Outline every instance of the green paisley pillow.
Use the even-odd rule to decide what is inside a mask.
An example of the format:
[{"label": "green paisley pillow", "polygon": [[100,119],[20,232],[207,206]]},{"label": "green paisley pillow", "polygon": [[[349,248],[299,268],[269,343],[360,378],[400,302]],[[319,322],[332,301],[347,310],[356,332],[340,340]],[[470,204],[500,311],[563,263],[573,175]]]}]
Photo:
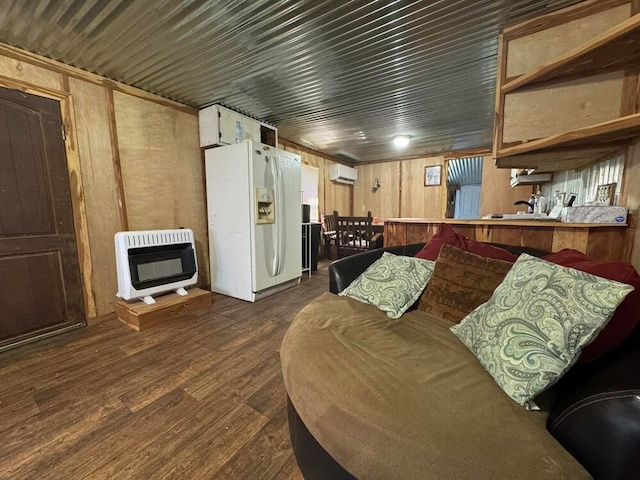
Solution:
[{"label": "green paisley pillow", "polygon": [[385,312],[391,318],[399,318],[419,298],[427,283],[433,271],[435,262],[412,257],[397,256],[385,251],[381,258],[376,261],[345,289],[339,295],[353,298],[359,301],[373,305]]},{"label": "green paisley pillow", "polygon": [[583,347],[591,342],[609,320],[618,306],[634,287],[548,262],[523,253],[519,258],[488,301],[477,308],[451,329],[476,356],[484,367],[511,398],[525,407],[527,402],[556,382],[576,361]]}]

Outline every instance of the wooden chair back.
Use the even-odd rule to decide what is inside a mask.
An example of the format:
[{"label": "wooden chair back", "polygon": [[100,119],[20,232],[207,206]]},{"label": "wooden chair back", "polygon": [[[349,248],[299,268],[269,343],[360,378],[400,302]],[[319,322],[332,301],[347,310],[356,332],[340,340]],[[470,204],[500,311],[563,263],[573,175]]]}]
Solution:
[{"label": "wooden chair back", "polygon": [[373,249],[379,247],[373,239],[373,229],[371,212],[368,212],[367,216],[360,217],[350,216],[339,216],[337,211],[334,211],[334,216],[336,228],[336,241],[338,258],[340,258]]},{"label": "wooden chair back", "polygon": [[322,213],[321,216],[321,221],[323,233],[323,239],[324,243],[325,255],[328,259],[332,259],[332,246],[336,246],[336,230],[335,217],[333,214],[329,215]]},{"label": "wooden chair back", "polygon": [[326,215],[322,214],[322,224],[323,232],[325,236],[335,236],[336,232],[336,222],[335,211],[333,215]]}]

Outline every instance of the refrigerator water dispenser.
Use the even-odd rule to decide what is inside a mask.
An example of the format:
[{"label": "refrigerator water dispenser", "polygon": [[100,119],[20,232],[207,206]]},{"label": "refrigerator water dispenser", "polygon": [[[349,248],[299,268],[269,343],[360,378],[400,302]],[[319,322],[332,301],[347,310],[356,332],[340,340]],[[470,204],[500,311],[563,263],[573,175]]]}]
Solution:
[{"label": "refrigerator water dispenser", "polygon": [[257,187],[255,197],[256,205],[256,224],[270,224],[275,223],[274,189],[263,188]]}]

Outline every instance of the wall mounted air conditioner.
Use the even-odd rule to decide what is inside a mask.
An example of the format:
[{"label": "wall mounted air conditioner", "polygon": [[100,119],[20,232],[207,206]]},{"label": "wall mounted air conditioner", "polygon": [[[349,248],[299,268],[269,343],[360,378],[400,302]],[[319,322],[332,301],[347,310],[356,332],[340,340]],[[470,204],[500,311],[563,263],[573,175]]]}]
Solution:
[{"label": "wall mounted air conditioner", "polygon": [[350,184],[354,184],[357,179],[357,169],[340,164],[334,164],[330,166],[329,179],[341,183]]}]

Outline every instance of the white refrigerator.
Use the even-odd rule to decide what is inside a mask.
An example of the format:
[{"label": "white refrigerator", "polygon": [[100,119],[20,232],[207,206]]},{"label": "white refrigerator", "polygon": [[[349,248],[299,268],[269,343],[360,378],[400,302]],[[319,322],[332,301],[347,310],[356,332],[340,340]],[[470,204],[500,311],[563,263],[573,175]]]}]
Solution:
[{"label": "white refrigerator", "polygon": [[206,150],[205,159],[211,282],[213,291],[252,302],[298,284],[301,276],[301,156],[253,141],[245,141],[240,143]]}]

